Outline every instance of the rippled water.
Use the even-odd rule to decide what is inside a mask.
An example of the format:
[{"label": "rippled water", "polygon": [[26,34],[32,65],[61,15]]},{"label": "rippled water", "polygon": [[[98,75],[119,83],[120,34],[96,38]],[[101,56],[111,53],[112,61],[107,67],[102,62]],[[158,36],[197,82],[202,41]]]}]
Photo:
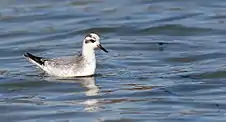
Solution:
[{"label": "rippled water", "polygon": [[[7,122],[12,121],[51,121],[64,122],[68,121],[115,122],[149,121],[156,122],[224,122],[226,118],[226,96],[225,98],[226,90],[226,26],[225,22],[226,18],[226,1],[222,0],[192,0],[188,1],[176,0],[117,0],[113,1],[95,0],[90,1],[86,0],[41,0],[1,0],[0,5],[0,107],[0,115],[1,121]],[[66,79],[58,79],[42,75],[43,72],[37,69],[30,63],[22,57],[22,54],[28,51],[37,55],[48,57],[53,57],[76,54],[80,49],[83,37],[90,32],[98,32],[101,36],[103,45],[109,50],[108,54],[98,51],[97,54],[98,60],[97,75],[94,77]]]}]

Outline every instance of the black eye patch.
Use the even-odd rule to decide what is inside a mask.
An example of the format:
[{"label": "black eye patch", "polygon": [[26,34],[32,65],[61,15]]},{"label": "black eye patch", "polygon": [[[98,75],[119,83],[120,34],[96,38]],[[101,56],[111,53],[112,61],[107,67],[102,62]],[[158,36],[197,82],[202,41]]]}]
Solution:
[{"label": "black eye patch", "polygon": [[85,43],[90,43],[90,42],[94,43],[96,41],[92,39],[89,40],[86,40]]},{"label": "black eye patch", "polygon": [[92,39],[90,41],[93,43],[96,41]]}]

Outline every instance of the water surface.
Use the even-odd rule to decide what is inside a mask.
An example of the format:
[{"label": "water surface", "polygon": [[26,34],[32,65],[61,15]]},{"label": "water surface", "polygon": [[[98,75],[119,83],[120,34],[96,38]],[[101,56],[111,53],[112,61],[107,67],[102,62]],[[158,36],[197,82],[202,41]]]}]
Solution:
[{"label": "water surface", "polygon": [[[90,1],[86,0],[67,0],[63,1],[59,0],[18,0],[1,0],[0,5],[0,107],[0,115],[1,121],[7,122],[32,121],[51,121],[64,122],[68,121],[101,122],[136,122],[140,121],[163,122],[224,122],[226,118],[225,115],[226,103],[226,81],[225,83],[226,75],[226,28],[225,22],[226,16],[225,11],[226,5],[226,1],[220,0],[192,0],[188,1],[174,0],[134,0],[114,1],[94,0]],[[100,34],[102,43],[105,48],[109,50],[108,54],[97,50],[98,63],[97,68],[97,72],[96,77],[64,79],[57,79],[43,75],[43,72],[37,69],[23,57],[23,53],[28,52],[45,57],[55,57],[76,54],[80,49],[84,35],[90,32],[95,32]]]}]

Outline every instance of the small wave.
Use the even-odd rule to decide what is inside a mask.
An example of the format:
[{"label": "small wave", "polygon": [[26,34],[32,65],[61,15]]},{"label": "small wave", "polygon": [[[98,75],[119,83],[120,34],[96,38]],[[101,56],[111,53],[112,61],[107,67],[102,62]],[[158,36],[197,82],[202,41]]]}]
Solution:
[{"label": "small wave", "polygon": [[142,34],[147,34],[164,35],[181,36],[189,36],[193,35],[191,36],[198,35],[207,35],[211,34],[222,33],[220,30],[216,30],[211,28],[204,28],[192,27],[188,27],[183,25],[177,24],[165,24],[167,25],[162,25],[158,26],[145,28],[140,30],[139,32]]},{"label": "small wave", "polygon": [[225,57],[226,55],[225,53],[208,53],[210,54],[205,54],[195,55],[183,57],[176,57],[165,59],[168,61],[178,63],[189,63],[197,61],[212,59],[221,58],[221,57]]}]

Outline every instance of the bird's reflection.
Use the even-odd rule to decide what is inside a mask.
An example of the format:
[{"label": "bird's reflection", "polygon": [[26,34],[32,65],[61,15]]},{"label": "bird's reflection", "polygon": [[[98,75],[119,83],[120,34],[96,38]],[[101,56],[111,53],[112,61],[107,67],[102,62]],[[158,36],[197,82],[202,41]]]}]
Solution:
[{"label": "bird's reflection", "polygon": [[98,94],[99,92],[99,88],[96,84],[95,79],[95,77],[82,77],[84,78],[79,78],[77,79],[80,84],[87,89],[85,92],[86,95],[89,96],[96,96],[100,94]]},{"label": "bird's reflection", "polygon": [[[83,87],[85,88],[84,94],[87,96],[88,96],[88,98],[81,102],[78,102],[81,104],[85,105],[85,109],[83,110],[90,112],[98,111],[99,109],[98,103],[98,99],[93,98],[92,96],[98,96],[99,94],[99,90],[100,90],[98,86],[96,85],[96,81],[95,76],[91,76],[93,77],[84,77],[65,79],[58,79],[57,81],[63,82],[66,83],[73,83],[77,84],[78,83]],[[79,103],[76,101],[72,101],[69,103],[73,103],[77,104]],[[90,97],[92,98],[89,98]]]},{"label": "bird's reflection", "polygon": [[[94,75],[93,77],[88,77],[76,78],[78,83],[80,83],[85,89],[86,87],[85,95],[90,96],[95,96],[99,95],[99,90],[100,90],[98,86],[97,87],[96,83]],[[83,102],[81,103],[85,105],[85,111],[93,112],[98,110],[99,108],[98,103],[98,99],[88,99]]]}]

